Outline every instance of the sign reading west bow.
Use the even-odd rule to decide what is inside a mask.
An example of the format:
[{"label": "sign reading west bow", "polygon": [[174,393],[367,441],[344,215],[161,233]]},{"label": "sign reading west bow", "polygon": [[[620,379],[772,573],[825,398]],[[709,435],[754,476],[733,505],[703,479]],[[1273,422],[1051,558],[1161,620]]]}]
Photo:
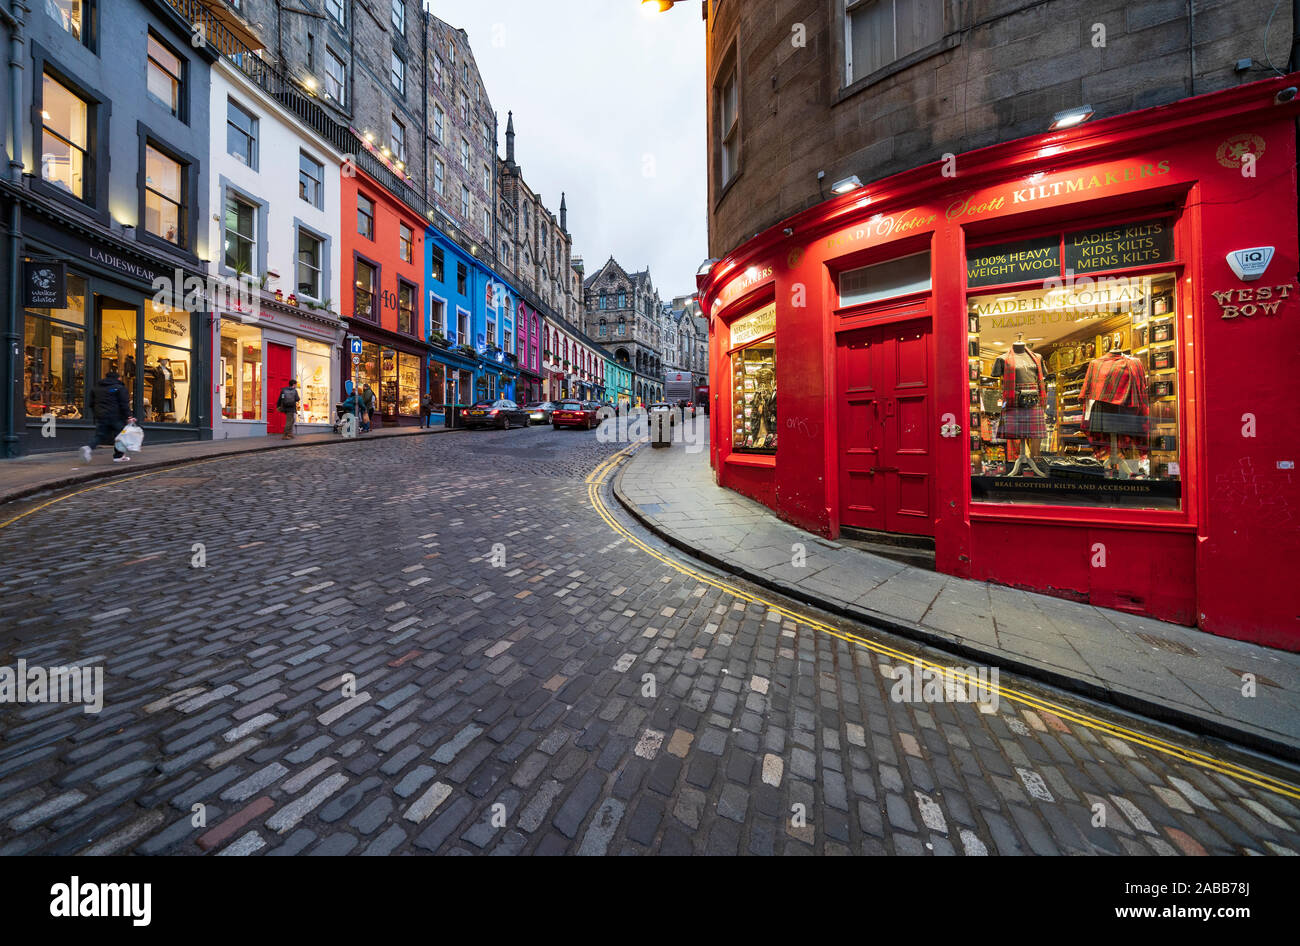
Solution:
[{"label": "sign reading west bow", "polygon": [[23,306],[34,308],[63,309],[67,307],[66,292],[66,264],[62,261],[25,260],[23,268]]}]

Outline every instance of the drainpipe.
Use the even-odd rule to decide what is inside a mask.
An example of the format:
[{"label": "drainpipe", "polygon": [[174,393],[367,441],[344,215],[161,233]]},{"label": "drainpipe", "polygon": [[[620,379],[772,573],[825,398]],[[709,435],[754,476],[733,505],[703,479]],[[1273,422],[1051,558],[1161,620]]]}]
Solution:
[{"label": "drainpipe", "polygon": [[[3,381],[7,396],[1,400],[4,406],[3,434],[0,438],[0,455],[6,458],[15,458],[22,453],[14,415],[21,400],[21,361],[19,311],[21,303],[21,206],[16,198],[12,200],[9,225],[9,297],[4,336],[5,364]],[[23,29],[28,8],[23,0],[11,0],[10,11],[4,18],[11,31],[9,70],[10,109],[12,148],[9,164],[9,178],[16,187],[22,187],[23,175],[22,102],[23,98]]]}]

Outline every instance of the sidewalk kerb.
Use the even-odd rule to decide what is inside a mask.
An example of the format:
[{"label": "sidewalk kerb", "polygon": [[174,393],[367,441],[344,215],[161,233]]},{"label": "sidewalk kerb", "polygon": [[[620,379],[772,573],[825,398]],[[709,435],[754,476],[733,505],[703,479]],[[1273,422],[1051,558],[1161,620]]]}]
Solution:
[{"label": "sidewalk kerb", "polygon": [[768,590],[826,612],[874,626],[951,655],[995,665],[1001,669],[1128,712],[1135,713],[1178,728],[1196,736],[1206,736],[1224,740],[1239,748],[1246,748],[1289,763],[1300,763],[1300,745],[1244,724],[1232,725],[1218,718],[1193,713],[1127,689],[1110,686],[1073,676],[1023,656],[980,646],[892,615],[826,600],[695,547],[659,526],[622,492],[622,478],[629,464],[622,464],[611,486],[620,505],[649,531],[673,547],[720,570]]}]

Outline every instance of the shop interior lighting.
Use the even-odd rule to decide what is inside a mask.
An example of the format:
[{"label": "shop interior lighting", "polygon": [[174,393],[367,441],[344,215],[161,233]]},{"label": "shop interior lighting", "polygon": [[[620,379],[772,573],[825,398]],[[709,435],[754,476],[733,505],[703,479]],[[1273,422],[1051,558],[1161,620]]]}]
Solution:
[{"label": "shop interior lighting", "polygon": [[1094,114],[1094,110],[1090,105],[1086,105],[1056,113],[1048,130],[1062,130],[1079,125],[1091,118]]},{"label": "shop interior lighting", "polygon": [[836,182],[831,186],[832,193],[839,195],[845,194],[862,187],[862,183],[856,175],[851,176]]}]

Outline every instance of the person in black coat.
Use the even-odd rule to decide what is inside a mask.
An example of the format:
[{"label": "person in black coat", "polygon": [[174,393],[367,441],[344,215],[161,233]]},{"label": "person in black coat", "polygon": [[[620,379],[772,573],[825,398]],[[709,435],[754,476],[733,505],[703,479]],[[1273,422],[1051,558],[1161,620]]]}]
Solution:
[{"label": "person in black coat", "polygon": [[129,396],[116,365],[110,365],[105,376],[98,381],[91,392],[91,407],[96,426],[89,444],[80,448],[84,462],[90,462],[94,446],[111,444],[114,448],[114,463],[129,460],[128,456],[116,447],[116,438],[126,425],[136,422],[131,410]]}]

